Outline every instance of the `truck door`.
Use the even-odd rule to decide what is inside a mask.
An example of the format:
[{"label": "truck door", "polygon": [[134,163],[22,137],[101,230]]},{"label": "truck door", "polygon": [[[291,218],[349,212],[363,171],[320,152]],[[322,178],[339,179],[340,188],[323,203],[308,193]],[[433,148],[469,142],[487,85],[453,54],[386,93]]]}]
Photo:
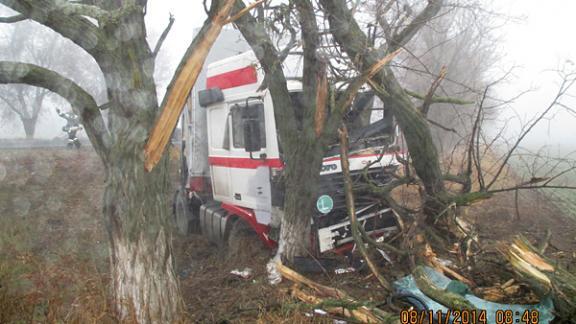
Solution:
[{"label": "truck door", "polygon": [[228,167],[227,162],[230,157],[230,143],[229,126],[230,120],[228,110],[228,106],[224,103],[220,103],[209,108],[208,113],[209,154],[209,161],[214,199],[220,201],[231,202],[230,168]]},{"label": "truck door", "polygon": [[[267,141],[264,103],[259,99],[237,101],[229,104],[230,127],[231,141],[230,154],[231,160],[230,169],[231,191],[235,204],[256,210],[257,217],[260,223],[268,223],[266,213],[270,211],[271,201],[269,158],[266,154]],[[244,117],[243,110],[247,108],[255,113],[258,119],[260,128],[260,141],[262,149],[258,152],[253,152],[252,155],[245,150],[244,135]]]}]

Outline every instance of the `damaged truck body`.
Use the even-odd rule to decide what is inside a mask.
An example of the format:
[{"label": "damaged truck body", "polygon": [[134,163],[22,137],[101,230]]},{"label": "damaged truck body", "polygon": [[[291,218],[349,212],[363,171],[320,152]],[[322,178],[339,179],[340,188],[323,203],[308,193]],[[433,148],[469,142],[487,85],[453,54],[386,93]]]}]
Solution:
[{"label": "damaged truck body", "polygon": [[[283,213],[283,169],[286,164],[277,130],[270,91],[260,89],[264,76],[253,53],[247,52],[207,64],[205,80],[201,80],[188,98],[181,120],[182,129],[181,182],[174,201],[174,215],[179,232],[184,234],[194,231],[200,231],[214,242],[225,242],[233,228],[239,224],[248,224],[263,242],[271,248],[276,246]],[[356,209],[359,222],[372,236],[381,236],[397,229],[392,210],[368,190],[368,186],[382,186],[389,182],[399,164],[398,159],[404,152],[401,134],[391,115],[371,92],[359,92],[353,104],[362,115],[354,118],[365,120],[352,126],[350,140],[350,170],[357,196]],[[320,171],[321,179],[315,210],[308,211],[312,216],[311,228],[313,253],[320,254],[329,251],[342,251],[350,248],[353,242],[345,202],[343,179],[338,146],[336,142],[327,152]],[[301,81],[291,80],[288,85],[294,104],[298,105],[302,90]]]}]

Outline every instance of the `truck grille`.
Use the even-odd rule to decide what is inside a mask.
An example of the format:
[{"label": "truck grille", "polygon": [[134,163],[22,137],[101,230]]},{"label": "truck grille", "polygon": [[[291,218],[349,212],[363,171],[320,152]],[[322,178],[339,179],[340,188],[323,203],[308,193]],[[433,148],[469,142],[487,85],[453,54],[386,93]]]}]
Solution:
[{"label": "truck grille", "polygon": [[[323,214],[316,210],[315,219],[315,224],[320,228],[336,224],[347,218],[346,202],[345,197],[344,178],[342,173],[321,175],[318,197],[322,195],[327,195],[331,197],[334,203],[333,208],[329,213]],[[378,186],[383,186],[391,180],[391,172],[386,172],[381,168],[370,168],[366,171],[366,178],[364,175],[365,170],[357,170],[351,171],[351,175],[355,197],[355,206],[357,211],[361,210],[372,205],[377,205],[384,207],[380,198],[375,195],[368,190],[368,183],[365,178],[370,179],[370,182]]]}]

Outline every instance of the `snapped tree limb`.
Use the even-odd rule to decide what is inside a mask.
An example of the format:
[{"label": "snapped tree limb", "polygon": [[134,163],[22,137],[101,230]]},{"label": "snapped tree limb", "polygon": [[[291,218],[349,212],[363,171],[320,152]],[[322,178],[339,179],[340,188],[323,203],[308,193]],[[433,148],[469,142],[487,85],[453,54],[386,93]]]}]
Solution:
[{"label": "snapped tree limb", "polygon": [[538,293],[541,298],[551,294],[554,301],[554,306],[558,317],[572,323],[576,315],[576,276],[562,268],[553,264],[550,260],[546,259],[535,247],[530,244],[526,238],[522,236],[517,236],[511,244],[502,244],[500,251],[508,260],[514,271],[522,281],[527,282]]},{"label": "snapped tree limb", "polygon": [[161,106],[161,114],[157,119],[144,148],[145,160],[145,168],[149,173],[160,160],[167,144],[180,116],[187,98],[195,83],[207,56],[212,46],[217,38],[229,15],[235,0],[227,0],[222,4],[218,4],[212,17],[207,18],[202,28],[191,44],[181,61],[169,86]]},{"label": "snapped tree limb", "polygon": [[[307,287],[312,289],[317,293],[324,297],[342,301],[343,306],[345,301],[346,303],[358,305],[358,302],[351,298],[348,294],[341,290],[319,284],[303,276],[280,263],[277,263],[277,268],[283,277],[298,284],[307,286]],[[365,323],[398,323],[398,317],[384,312],[376,308],[370,309],[364,306],[359,306],[347,310],[347,312],[335,312],[335,313],[358,319]],[[320,305],[327,300],[304,293],[301,289],[296,289],[294,296],[295,297],[307,303],[315,305]],[[328,309],[328,311],[335,311],[332,309]]]}]

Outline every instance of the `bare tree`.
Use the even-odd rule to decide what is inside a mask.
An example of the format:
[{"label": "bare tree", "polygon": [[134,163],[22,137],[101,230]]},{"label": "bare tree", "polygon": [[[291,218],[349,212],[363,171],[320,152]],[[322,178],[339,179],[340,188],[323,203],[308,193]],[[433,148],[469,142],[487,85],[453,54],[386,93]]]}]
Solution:
[{"label": "bare tree", "polygon": [[[45,89],[19,85],[9,85],[0,87],[0,100],[2,104],[3,115],[7,118],[19,117],[27,139],[33,138],[35,131],[38,118],[41,113],[49,92]],[[47,66],[54,66],[54,49],[56,45],[56,37],[49,35],[36,34],[28,40],[26,36],[30,31],[30,26],[17,24],[10,33],[3,35],[7,42],[2,48],[3,57],[23,61],[39,61],[38,63]],[[31,46],[32,42],[36,44],[36,48]]]}]

